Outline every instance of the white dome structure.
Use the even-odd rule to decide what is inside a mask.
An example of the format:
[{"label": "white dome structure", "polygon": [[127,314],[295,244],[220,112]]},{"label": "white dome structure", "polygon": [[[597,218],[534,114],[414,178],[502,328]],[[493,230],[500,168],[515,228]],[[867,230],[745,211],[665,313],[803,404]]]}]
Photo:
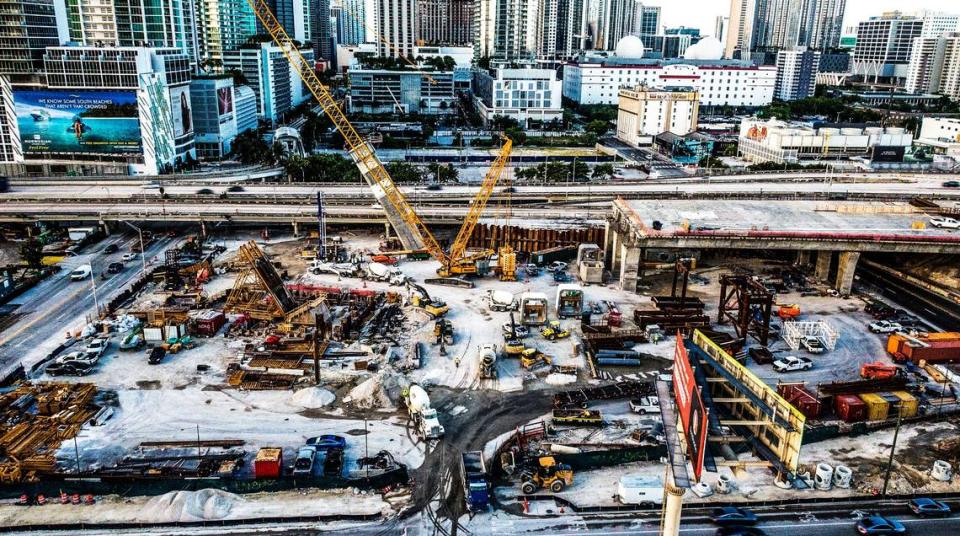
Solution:
[{"label": "white dome structure", "polygon": [[615,50],[615,55],[619,58],[624,58],[639,59],[643,57],[645,50],[643,43],[637,36],[629,35],[620,39],[617,44]]},{"label": "white dome structure", "polygon": [[711,36],[703,38],[697,43],[687,48],[684,54],[684,59],[697,60],[718,60],[722,58],[724,50],[724,46],[719,40]]}]

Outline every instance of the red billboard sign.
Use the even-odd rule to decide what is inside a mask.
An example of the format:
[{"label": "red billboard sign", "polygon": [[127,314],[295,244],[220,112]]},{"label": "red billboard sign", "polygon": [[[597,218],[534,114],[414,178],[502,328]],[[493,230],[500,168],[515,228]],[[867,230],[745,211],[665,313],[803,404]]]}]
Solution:
[{"label": "red billboard sign", "polygon": [[682,334],[678,331],[674,359],[673,378],[674,394],[680,417],[681,423],[688,448],[688,455],[693,465],[695,479],[699,481],[702,473],[707,435],[707,414],[700,394],[683,340]]}]

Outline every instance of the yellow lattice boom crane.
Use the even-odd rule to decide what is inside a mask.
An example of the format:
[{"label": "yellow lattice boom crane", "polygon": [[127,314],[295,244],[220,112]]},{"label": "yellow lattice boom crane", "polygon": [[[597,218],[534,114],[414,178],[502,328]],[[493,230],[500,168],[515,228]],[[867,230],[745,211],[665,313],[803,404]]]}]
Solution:
[{"label": "yellow lattice boom crane", "polygon": [[[313,68],[300,52],[293,40],[278,21],[264,0],[247,0],[255,14],[324,111],[344,138],[348,152],[384,210],[387,218],[406,250],[425,250],[442,263],[438,273],[442,276],[471,274],[476,272],[476,261],[482,258],[489,258],[493,253],[492,249],[468,256],[466,252],[467,243],[506,165],[512,146],[512,141],[505,137],[500,153],[489,171],[453,244],[449,256],[444,250],[394,182],[376,154],[371,144],[360,136],[325,85],[318,78]],[[512,273],[513,254],[512,250],[501,248],[501,275],[506,267]]]}]

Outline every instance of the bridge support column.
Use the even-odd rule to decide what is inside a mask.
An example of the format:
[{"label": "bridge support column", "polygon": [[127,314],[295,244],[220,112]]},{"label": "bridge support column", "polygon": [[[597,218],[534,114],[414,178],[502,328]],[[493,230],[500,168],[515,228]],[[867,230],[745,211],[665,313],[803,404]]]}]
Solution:
[{"label": "bridge support column", "polygon": [[294,237],[299,237],[299,224],[297,221],[293,221],[295,222],[292,222],[293,228],[293,233]]},{"label": "bridge support column", "polygon": [[621,246],[620,285],[622,290],[630,292],[636,292],[637,286],[641,251],[639,247],[629,247],[625,244]]},{"label": "bridge support column", "polygon": [[675,485],[671,471],[668,466],[665,484],[666,500],[664,505],[661,534],[665,536],[678,536],[680,527],[683,500],[683,496],[686,490]]},{"label": "bridge support column", "polygon": [[832,251],[818,251],[816,264],[815,277],[819,280],[824,281],[828,281],[829,277],[833,253]]},{"label": "bridge support column", "polygon": [[610,248],[611,253],[608,260],[610,266],[611,274],[616,274],[620,272],[622,255],[621,251],[622,245],[622,236],[618,231],[614,230],[612,233]]},{"label": "bridge support column", "polygon": [[612,258],[614,255],[614,250],[613,252],[615,231],[610,221],[606,221],[604,228],[604,245],[605,269],[612,269]]},{"label": "bridge support column", "polygon": [[849,295],[853,284],[856,267],[860,256],[860,252],[841,252],[839,255],[839,261],[835,285],[838,292],[844,296]]},{"label": "bridge support column", "polygon": [[799,250],[797,253],[796,264],[802,266],[810,264],[811,252],[808,250]]}]

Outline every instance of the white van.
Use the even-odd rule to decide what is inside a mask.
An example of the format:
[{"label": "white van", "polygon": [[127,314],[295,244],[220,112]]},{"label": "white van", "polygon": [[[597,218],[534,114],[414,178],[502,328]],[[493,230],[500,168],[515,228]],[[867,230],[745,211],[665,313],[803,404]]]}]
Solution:
[{"label": "white van", "polygon": [[637,474],[629,474],[620,476],[616,498],[621,504],[628,505],[657,505],[662,504],[663,499],[664,489],[662,482],[659,477],[655,477]]},{"label": "white van", "polygon": [[70,273],[70,279],[74,281],[81,281],[90,277],[92,272],[92,267],[88,264],[79,266]]}]

